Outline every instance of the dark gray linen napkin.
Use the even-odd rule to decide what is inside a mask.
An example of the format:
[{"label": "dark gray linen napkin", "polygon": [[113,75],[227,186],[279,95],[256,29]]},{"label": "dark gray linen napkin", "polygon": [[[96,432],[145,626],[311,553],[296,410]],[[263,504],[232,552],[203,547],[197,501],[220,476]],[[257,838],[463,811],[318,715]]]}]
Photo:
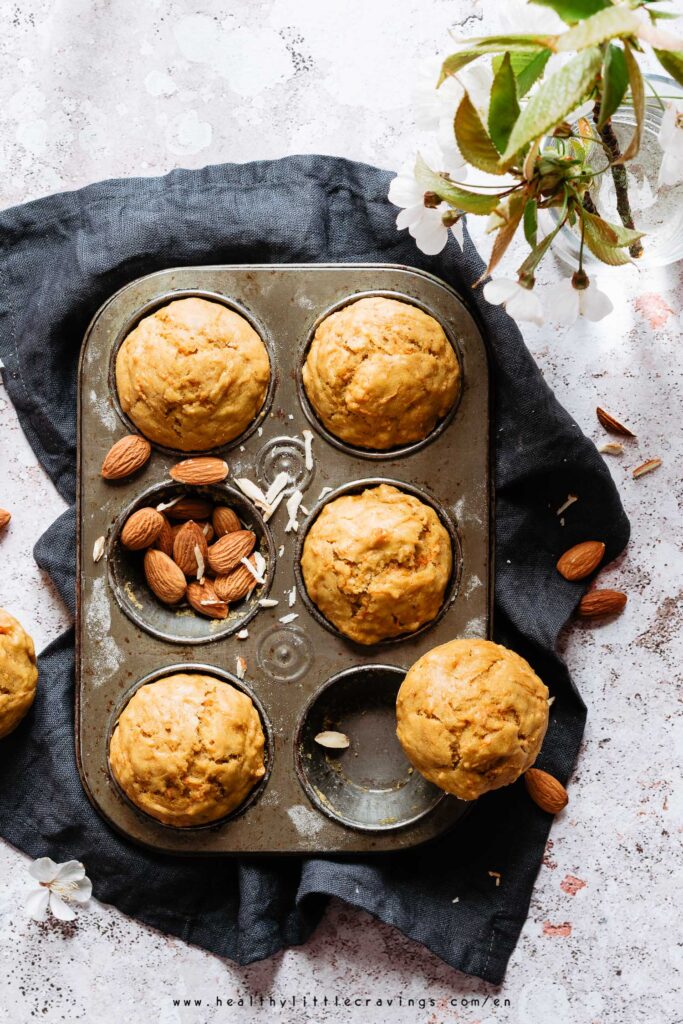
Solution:
[{"label": "dark gray linen napkin", "polygon": [[[483,267],[469,240],[462,255],[454,242],[437,258],[422,257],[407,234],[395,231],[395,210],[386,200],[389,174],[372,167],[329,157],[307,156],[268,162],[173,171],[165,177],[107,181],[0,213],[0,353],[6,387],[34,451],[67,503],[75,499],[77,359],[86,325],[105,298],[134,278],[168,266],[217,263],[370,261],[408,264],[434,272],[469,297],[488,337],[495,390],[496,496],[497,500],[495,637],[528,658],[556,698],[539,765],[566,781],[573,767],[584,727],[585,707],[554,647],[559,632],[582,594],[584,586],[563,581],[553,568],[559,553],[583,539],[604,539],[608,561],[624,548],[630,528],[603,460],[547,388],[514,323],[497,307],[488,306],[470,286]],[[399,928],[458,970],[500,983],[525,917],[552,819],[528,799],[522,782],[483,797],[460,826],[436,842],[414,851],[368,859],[310,858],[183,859],[151,854],[120,838],[100,819],[83,794],[75,762],[73,727],[73,630],[69,630],[41,654],[39,694],[32,712],[15,733],[0,743],[0,835],[32,856],[82,860],[94,882],[94,896],[150,924],[243,964],[269,956],[286,946],[305,942],[319,921],[329,896],[336,896]],[[39,540],[34,555],[74,611],[75,517],[72,507]],[[581,495],[561,526],[556,511],[570,492]],[[487,872],[500,872],[499,887]]]}]

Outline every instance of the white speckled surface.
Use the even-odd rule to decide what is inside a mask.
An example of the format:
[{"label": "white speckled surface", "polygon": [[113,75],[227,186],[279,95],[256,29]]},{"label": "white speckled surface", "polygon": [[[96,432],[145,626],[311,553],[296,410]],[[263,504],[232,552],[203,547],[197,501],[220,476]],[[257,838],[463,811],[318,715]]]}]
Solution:
[{"label": "white speckled surface", "polygon": [[[681,566],[681,265],[666,270],[606,272],[601,279],[618,308],[603,324],[525,330],[526,340],[558,396],[591,437],[604,440],[593,411],[598,402],[634,425],[639,437],[609,463],[634,525],[629,551],[601,577],[631,594],[626,613],[615,623],[568,628],[562,647],[589,708],[589,721],[567,811],[556,821],[526,925],[501,990],[458,975],[418,945],[350,908],[334,904],[310,944],[244,970],[150,930],[96,903],[81,913],[72,938],[31,923],[22,915],[27,859],[0,844],[0,1022],[158,1021],[162,1024],[269,1021],[494,1024],[671,1024],[680,1019],[681,960],[675,934],[680,913],[681,725],[676,699],[683,653]],[[441,51],[453,22],[482,33],[498,27],[500,4],[493,0],[329,0],[116,0],[5,0],[0,11],[0,203],[5,206],[109,176],[160,173],[182,166],[322,150],[395,168],[414,145],[409,84],[423,61]],[[24,622],[41,648],[67,625],[67,613],[30,556],[33,544],[63,505],[36,462],[0,385],[0,503],[15,515],[1,539],[0,601]],[[665,461],[655,474],[633,482],[628,469],[654,454]],[[174,1007],[173,999],[204,999],[203,1007]],[[251,997],[266,1005],[229,1006],[228,1000]],[[311,1007],[314,995],[341,1005]],[[388,997],[396,1000],[391,1008],[375,1004]]]}]

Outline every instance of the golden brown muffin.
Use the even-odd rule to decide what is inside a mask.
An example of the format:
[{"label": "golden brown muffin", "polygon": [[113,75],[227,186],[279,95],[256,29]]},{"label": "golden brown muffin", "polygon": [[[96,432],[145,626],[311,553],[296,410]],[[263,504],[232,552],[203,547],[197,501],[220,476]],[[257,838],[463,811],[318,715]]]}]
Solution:
[{"label": "golden brown muffin", "polygon": [[109,760],[112,773],[125,793],[139,808],[166,824],[177,826],[199,826],[222,818],[240,805],[264,774],[264,736],[259,716],[250,698],[232,686],[208,675],[177,673],[139,688],[121,713],[110,741]]},{"label": "golden brown muffin", "polygon": [[116,358],[116,385],[122,409],[148,439],[164,446],[185,451],[205,450],[225,444],[242,434],[260,411],[266,396],[270,375],[270,364],[266,348],[256,332],[243,317],[219,303],[197,298],[186,298],[174,301],[144,318],[122,343]]},{"label": "golden brown muffin", "polygon": [[459,394],[461,373],[457,357],[442,328],[434,318],[408,303],[381,297],[368,297],[357,301],[328,316],[316,330],[303,370],[303,381],[308,398],[325,427],[338,438],[354,446],[383,450],[424,439],[451,408]]},{"label": "golden brown muffin", "polygon": [[416,630],[436,617],[441,607],[452,568],[452,553],[449,535],[432,508],[416,498],[389,485],[383,484],[356,495],[345,495],[327,504],[311,527],[304,542],[301,566],[307,592],[322,614],[350,639],[366,645]]},{"label": "golden brown muffin", "polygon": [[418,660],[408,672],[397,697],[397,735],[408,760],[430,782],[464,800],[473,800],[486,792],[512,783],[535,762],[548,725],[548,690],[526,661],[516,653],[492,642],[479,639],[460,639],[434,648]]},{"label": "golden brown muffin", "polygon": [[0,738],[5,737],[16,727],[26,714],[34,701],[38,676],[35,652],[33,641],[17,620],[0,608]]}]

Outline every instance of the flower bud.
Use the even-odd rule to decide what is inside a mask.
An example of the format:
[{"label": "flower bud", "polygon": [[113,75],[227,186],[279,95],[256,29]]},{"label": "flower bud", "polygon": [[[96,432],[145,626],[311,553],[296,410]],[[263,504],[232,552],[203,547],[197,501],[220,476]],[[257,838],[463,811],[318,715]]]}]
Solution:
[{"label": "flower bud", "polygon": [[441,201],[439,197],[435,192],[431,191],[427,191],[424,193],[423,200],[424,205],[426,208],[435,209],[440,205]]},{"label": "flower bud", "polygon": [[575,271],[572,277],[572,285],[574,289],[581,291],[587,289],[590,283],[590,280],[587,274],[583,270]]}]

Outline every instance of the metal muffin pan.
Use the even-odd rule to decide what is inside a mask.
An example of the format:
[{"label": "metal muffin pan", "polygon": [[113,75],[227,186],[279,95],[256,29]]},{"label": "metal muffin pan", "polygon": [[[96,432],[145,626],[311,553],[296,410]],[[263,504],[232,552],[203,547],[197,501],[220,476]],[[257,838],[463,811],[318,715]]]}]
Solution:
[{"label": "metal muffin pan", "polygon": [[[79,768],[88,797],[110,824],[131,839],[154,849],[184,854],[267,853],[362,854],[409,848],[439,836],[458,821],[469,806],[435,789],[409,767],[395,738],[394,698],[406,670],[426,651],[457,636],[490,636],[492,587],[492,521],[489,376],[485,343],[470,310],[452,289],[430,274],[399,266],[335,264],[191,267],[162,271],[134,281],[112,296],[96,314],[86,333],[79,370],[79,436],[76,739]],[[227,482],[207,488],[185,488],[169,479],[169,469],[183,454],[154,445],[150,461],[138,475],[112,485],[101,478],[99,468],[112,443],[132,429],[116,398],[113,373],[117,348],[139,319],[172,300],[192,295],[222,302],[248,318],[268,347],[272,373],[268,397],[257,419],[241,437],[218,450],[231,466]],[[203,670],[234,681],[238,655],[247,663],[242,689],[253,694],[267,729],[268,775],[240,809],[224,820],[202,828],[169,828],[137,810],[120,791],[108,769],[108,740],[122,706],[136,688],[171,672]],[[366,295],[385,295],[420,306],[442,324],[459,357],[463,374],[462,394],[456,406],[425,441],[385,453],[354,449],[328,436],[302,394],[301,368],[316,325],[332,310]],[[441,615],[418,632],[367,648],[345,639],[320,614],[305,593],[297,563],[305,531],[333,492],[344,493],[384,480],[432,504],[451,536],[455,567]],[[255,530],[268,567],[265,585],[231,609],[227,620],[203,620],[184,609],[167,610],[145,591],[139,556],[122,551],[117,539],[127,514],[144,503],[158,503],[181,490],[206,491],[235,508],[246,525]],[[298,533],[287,533],[284,502],[268,523],[233,482],[246,476],[264,489],[284,469],[304,494]],[[313,742],[319,726],[348,732],[352,744],[343,752],[326,750]],[[314,468],[305,467],[304,428],[313,431]],[[101,535],[106,537],[105,558],[94,564],[92,548]],[[263,609],[257,601],[266,594],[280,604]],[[241,641],[235,634],[247,625],[249,637]],[[297,595],[293,608],[286,597],[294,587]],[[279,621],[294,612],[296,621]]]}]

